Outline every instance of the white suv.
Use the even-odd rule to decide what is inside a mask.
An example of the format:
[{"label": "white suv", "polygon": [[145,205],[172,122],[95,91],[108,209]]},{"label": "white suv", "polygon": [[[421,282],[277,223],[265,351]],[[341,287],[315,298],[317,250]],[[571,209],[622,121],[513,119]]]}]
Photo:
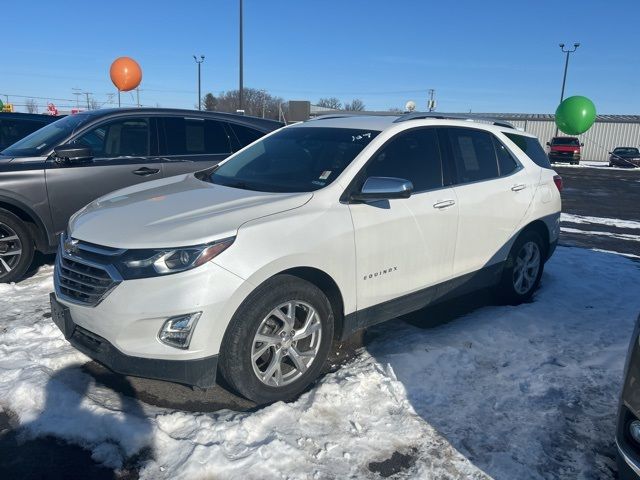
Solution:
[{"label": "white suv", "polygon": [[285,127],[251,144],[212,169],[151,182],[120,190],[94,201],[72,217],[56,260],[55,293],[51,295],[53,319],[76,348],[119,373],[174,381],[206,389],[214,384],[217,372],[242,395],[259,403],[290,398],[303,390],[318,376],[333,342],[369,326],[482,287],[494,286],[507,303],[519,303],[531,297],[558,239],[561,183],[536,138],[502,123],[477,122],[423,113],[398,116],[329,116]]}]

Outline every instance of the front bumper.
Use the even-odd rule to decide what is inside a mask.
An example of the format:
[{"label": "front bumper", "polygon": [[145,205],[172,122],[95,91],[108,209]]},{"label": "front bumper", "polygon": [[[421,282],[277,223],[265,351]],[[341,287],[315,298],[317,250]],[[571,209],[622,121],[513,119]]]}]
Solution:
[{"label": "front bumper", "polygon": [[51,292],[50,297],[52,308],[52,319],[62,332],[67,340],[78,350],[115,372],[121,374],[161,380],[178,383],[201,388],[209,388],[215,384],[217,368],[218,356],[216,355],[198,359],[184,360],[171,360],[139,357],[127,355],[121,352],[105,339],[77,325],[73,320],[68,308],[57,301],[55,294]]}]

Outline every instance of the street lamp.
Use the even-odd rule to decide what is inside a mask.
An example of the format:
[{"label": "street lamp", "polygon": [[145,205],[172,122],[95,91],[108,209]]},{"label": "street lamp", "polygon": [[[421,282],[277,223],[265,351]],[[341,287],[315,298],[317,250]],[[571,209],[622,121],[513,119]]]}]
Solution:
[{"label": "street lamp", "polygon": [[562,87],[561,94],[560,102],[561,104],[564,98],[564,94],[568,65],[569,61],[569,57],[571,53],[575,52],[580,45],[580,43],[574,43],[573,49],[565,49],[565,43],[560,43],[559,45],[563,53],[566,53],[566,57],[564,71]]},{"label": "street lamp", "polygon": [[200,61],[195,55],[193,55],[194,61],[195,61],[197,65],[198,77],[198,110],[201,110],[201,98],[202,100],[201,93],[201,63],[203,63],[205,58],[202,54],[200,57]]}]

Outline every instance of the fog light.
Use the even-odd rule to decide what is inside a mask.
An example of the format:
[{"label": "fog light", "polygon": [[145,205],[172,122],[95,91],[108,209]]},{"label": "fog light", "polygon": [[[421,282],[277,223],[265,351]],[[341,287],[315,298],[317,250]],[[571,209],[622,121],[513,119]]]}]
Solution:
[{"label": "fog light", "polygon": [[635,442],[639,444],[640,444],[640,421],[638,420],[633,420],[629,425],[629,431],[630,435]]},{"label": "fog light", "polygon": [[189,347],[190,341],[197,322],[200,317],[202,312],[196,312],[194,313],[182,315],[169,318],[163,325],[158,335],[159,340],[165,344],[176,348],[185,349]]}]

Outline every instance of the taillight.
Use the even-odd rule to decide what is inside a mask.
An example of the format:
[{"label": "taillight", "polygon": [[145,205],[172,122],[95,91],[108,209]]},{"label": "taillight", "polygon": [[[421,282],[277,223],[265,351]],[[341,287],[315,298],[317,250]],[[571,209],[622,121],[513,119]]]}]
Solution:
[{"label": "taillight", "polygon": [[559,192],[562,192],[563,188],[563,181],[561,176],[559,175],[555,175],[553,178],[555,184]]}]

